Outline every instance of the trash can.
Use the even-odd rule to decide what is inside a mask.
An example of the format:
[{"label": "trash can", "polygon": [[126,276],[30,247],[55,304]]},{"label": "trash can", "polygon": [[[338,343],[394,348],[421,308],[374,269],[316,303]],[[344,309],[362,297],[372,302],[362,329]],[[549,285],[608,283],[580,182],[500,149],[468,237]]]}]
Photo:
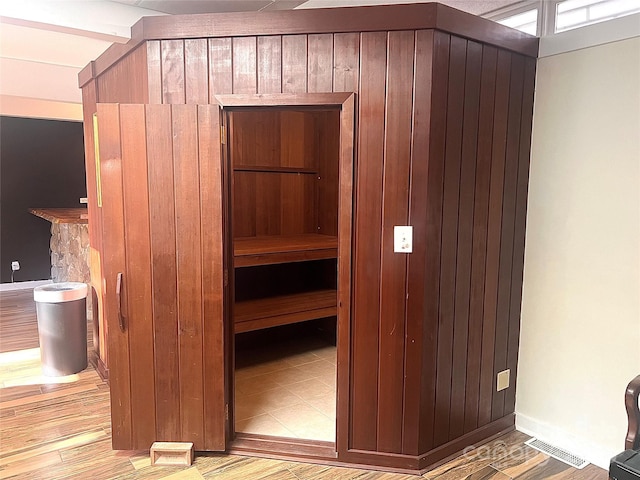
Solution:
[{"label": "trash can", "polygon": [[42,369],[45,376],[61,376],[77,373],[87,368],[87,326],[86,307],[87,285],[83,283],[68,282],[43,285],[34,289],[34,297],[36,307]]}]

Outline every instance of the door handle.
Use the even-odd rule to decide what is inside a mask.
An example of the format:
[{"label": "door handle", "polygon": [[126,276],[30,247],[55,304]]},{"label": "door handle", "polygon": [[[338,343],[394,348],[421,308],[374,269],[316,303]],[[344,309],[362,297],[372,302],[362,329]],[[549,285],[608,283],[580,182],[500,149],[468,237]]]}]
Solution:
[{"label": "door handle", "polygon": [[116,296],[118,312],[118,317],[119,327],[122,333],[125,331],[125,318],[122,312],[122,297],[121,293],[122,289],[123,277],[122,271],[117,274],[116,285]]}]

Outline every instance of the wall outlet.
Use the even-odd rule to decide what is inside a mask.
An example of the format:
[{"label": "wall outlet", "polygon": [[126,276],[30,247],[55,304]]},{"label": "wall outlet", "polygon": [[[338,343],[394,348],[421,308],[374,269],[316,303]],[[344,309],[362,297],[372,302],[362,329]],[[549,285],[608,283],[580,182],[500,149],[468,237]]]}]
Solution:
[{"label": "wall outlet", "polygon": [[500,391],[508,388],[510,383],[510,369],[508,369],[498,373],[497,378],[497,391]]},{"label": "wall outlet", "polygon": [[394,252],[399,253],[412,253],[412,226],[394,226]]},{"label": "wall outlet", "polygon": [[12,261],[11,265],[12,271],[15,271],[20,270],[20,266],[19,261]]}]

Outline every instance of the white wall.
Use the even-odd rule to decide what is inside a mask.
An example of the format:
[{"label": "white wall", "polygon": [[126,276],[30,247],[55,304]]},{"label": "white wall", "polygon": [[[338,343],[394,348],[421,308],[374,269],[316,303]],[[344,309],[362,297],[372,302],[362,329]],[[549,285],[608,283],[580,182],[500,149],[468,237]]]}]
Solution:
[{"label": "white wall", "polygon": [[521,340],[516,409],[518,429],[582,456],[605,469],[611,457],[623,450],[627,423],[624,406],[624,392],[627,384],[640,371],[640,39],[630,39],[539,59],[536,89],[525,260]]}]

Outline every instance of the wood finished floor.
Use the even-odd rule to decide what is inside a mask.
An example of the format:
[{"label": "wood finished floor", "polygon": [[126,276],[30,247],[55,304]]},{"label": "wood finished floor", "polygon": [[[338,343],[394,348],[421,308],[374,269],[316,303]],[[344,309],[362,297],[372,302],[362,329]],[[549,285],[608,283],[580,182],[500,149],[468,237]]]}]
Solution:
[{"label": "wood finished floor", "polygon": [[421,477],[356,469],[280,461],[223,454],[197,455],[193,467],[151,467],[148,452],[112,451],[110,442],[109,390],[91,366],[80,374],[57,379],[55,383],[41,375],[35,313],[31,290],[0,293],[0,478],[41,479],[146,479],[185,480],[209,478],[227,479],[314,480],[401,480],[407,479],[452,480],[539,480],[543,479],[566,480],[606,480],[606,471],[591,465],[582,470],[576,470],[523,444],[529,437],[519,432],[513,432],[467,453],[427,473]]}]

